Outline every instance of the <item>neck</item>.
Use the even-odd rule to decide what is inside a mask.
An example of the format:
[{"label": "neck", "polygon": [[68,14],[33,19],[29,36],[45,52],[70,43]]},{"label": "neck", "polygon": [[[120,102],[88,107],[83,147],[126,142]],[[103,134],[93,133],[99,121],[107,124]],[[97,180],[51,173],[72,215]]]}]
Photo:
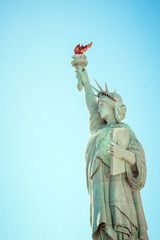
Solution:
[{"label": "neck", "polygon": [[109,125],[117,123],[117,121],[114,115],[110,115],[107,119],[105,119],[107,123],[107,125]]}]

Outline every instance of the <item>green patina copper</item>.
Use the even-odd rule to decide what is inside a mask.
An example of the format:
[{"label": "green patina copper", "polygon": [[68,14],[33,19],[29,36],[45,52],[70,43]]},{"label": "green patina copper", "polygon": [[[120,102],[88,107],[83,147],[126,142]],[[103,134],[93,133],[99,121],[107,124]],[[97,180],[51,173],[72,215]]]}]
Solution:
[{"label": "green patina copper", "polygon": [[[86,159],[86,172],[87,186],[90,198],[90,221],[92,229],[92,238],[95,240],[104,240],[108,239],[117,240],[140,240],[138,239],[148,240],[147,230],[147,226],[144,214],[141,200],[140,191],[145,184],[146,178],[146,166],[144,150],[131,129],[127,124],[121,122],[125,117],[126,108],[120,96],[115,92],[110,94],[106,85],[105,92],[98,84],[99,90],[93,88],[97,91],[97,95],[95,95],[91,86],[89,80],[86,70],[78,67],[76,70],[78,80],[81,81],[84,87],[86,104],[90,115],[90,126],[91,136],[88,142],[85,155]],[[111,133],[116,128],[127,128],[129,132],[129,142],[126,149],[111,141]],[[115,156],[125,161],[126,172],[116,175],[110,175],[110,166],[111,156]]]}]

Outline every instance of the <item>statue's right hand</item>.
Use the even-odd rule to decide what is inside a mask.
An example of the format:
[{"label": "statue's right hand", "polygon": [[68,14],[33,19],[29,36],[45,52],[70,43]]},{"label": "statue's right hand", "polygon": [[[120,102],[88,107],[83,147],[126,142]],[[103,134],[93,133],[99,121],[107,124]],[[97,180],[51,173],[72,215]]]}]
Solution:
[{"label": "statue's right hand", "polygon": [[75,71],[76,73],[76,77],[77,79],[82,81],[81,74],[81,72],[82,70],[78,68],[77,67]]},{"label": "statue's right hand", "polygon": [[78,68],[76,68],[76,79],[77,77],[79,81],[79,78],[83,83],[84,84],[87,82],[89,82],[88,75],[86,69],[82,68],[84,69]]}]

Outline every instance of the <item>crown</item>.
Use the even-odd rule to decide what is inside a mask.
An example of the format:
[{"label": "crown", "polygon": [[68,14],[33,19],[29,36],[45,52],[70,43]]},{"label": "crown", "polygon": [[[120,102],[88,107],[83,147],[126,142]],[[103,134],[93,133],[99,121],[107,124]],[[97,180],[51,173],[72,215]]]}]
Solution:
[{"label": "crown", "polygon": [[116,101],[115,97],[116,93],[116,89],[112,95],[111,95],[108,90],[107,84],[105,82],[105,92],[97,82],[95,79],[95,81],[96,83],[100,90],[100,91],[96,89],[96,88],[92,86],[92,87],[97,93],[98,94],[93,96],[95,96],[99,98],[99,97],[104,96],[108,97],[109,98],[114,101]]}]

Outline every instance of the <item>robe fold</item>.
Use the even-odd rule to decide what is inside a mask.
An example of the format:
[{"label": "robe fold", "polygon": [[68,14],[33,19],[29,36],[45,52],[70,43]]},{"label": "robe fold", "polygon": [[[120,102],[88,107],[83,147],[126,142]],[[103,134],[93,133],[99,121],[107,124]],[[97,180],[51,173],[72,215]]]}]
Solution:
[{"label": "robe fold", "polygon": [[[144,151],[141,145],[133,132],[127,124],[122,123],[110,125],[107,125],[104,120],[100,117],[98,112],[90,117],[90,124],[91,136],[88,142],[85,155],[86,159],[86,174],[87,186],[90,197],[90,221],[92,228],[92,235],[93,239],[102,224],[103,226],[103,230],[108,237],[107,239],[119,240],[120,239],[139,239],[146,240],[148,239],[147,230],[147,225],[144,214],[140,194],[140,189],[144,186],[146,178],[146,167]],[[132,166],[125,161],[126,169],[126,173],[115,175],[110,175],[110,155],[108,152],[108,145],[110,142],[110,130],[116,128],[120,128],[122,127],[128,128],[129,132],[129,142],[127,150],[132,151],[135,155],[136,162],[134,166]]]}]

